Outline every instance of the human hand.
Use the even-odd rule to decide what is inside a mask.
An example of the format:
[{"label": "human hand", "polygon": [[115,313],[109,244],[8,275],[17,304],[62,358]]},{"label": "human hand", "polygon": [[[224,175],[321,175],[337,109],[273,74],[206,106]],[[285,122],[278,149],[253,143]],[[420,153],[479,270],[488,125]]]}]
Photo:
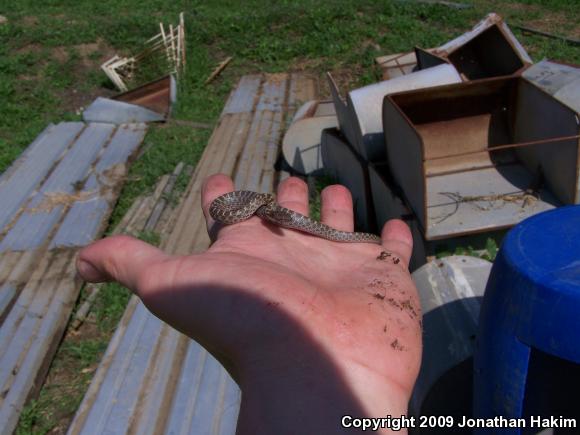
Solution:
[{"label": "human hand", "polygon": [[[420,309],[415,287],[406,268],[413,244],[407,225],[399,221],[390,221],[382,231],[383,245],[338,243],[274,226],[254,217],[242,223],[217,228],[208,213],[209,204],[217,197],[233,189],[233,182],[223,174],[207,178],[202,194],[202,204],[209,232],[217,234],[216,242],[202,255],[170,256],[144,242],[124,236],[104,239],[84,249],[79,256],[79,273],[88,281],[115,280],[134,291],[154,314],[202,344],[221,361],[239,383],[243,392],[238,431],[242,433],[284,432],[280,427],[289,427],[286,433],[332,433],[339,428],[341,415],[385,417],[405,414],[408,400],[418,372],[421,353]],[[322,221],[336,229],[353,231],[352,198],[343,186],[330,186],[322,192]],[[308,215],[307,185],[299,179],[291,178],[280,184],[277,200],[281,205]],[[290,428],[298,420],[302,424],[300,430]]]}]

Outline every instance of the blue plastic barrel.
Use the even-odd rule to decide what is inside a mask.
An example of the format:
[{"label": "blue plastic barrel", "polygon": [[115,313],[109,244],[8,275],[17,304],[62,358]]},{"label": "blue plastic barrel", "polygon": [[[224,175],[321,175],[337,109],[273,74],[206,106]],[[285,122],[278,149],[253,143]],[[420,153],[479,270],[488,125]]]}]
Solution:
[{"label": "blue plastic barrel", "polygon": [[[495,260],[486,289],[480,315],[474,365],[474,418],[492,418],[498,416],[509,418],[522,418],[531,353],[535,351],[580,365],[580,206],[566,206],[536,215],[522,222],[508,233]],[[521,433],[521,428],[513,428],[500,433]],[[488,429],[479,432],[494,433]]]}]

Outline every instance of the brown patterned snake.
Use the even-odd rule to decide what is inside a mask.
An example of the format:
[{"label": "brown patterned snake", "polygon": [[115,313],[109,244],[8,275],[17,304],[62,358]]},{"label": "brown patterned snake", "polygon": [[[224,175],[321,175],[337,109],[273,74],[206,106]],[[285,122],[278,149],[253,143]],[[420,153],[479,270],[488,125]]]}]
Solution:
[{"label": "brown patterned snake", "polygon": [[232,191],[217,198],[210,204],[209,213],[213,219],[224,224],[234,224],[246,220],[255,215],[267,221],[282,227],[293,229],[308,233],[331,241],[351,243],[381,243],[381,238],[373,234],[358,232],[349,232],[337,230],[294,211],[280,206],[276,203],[275,196],[271,194],[265,194],[249,191]]}]

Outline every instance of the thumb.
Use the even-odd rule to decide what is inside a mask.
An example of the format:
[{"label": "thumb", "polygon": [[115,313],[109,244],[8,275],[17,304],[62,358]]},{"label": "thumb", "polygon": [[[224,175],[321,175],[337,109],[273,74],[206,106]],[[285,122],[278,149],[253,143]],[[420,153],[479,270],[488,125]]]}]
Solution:
[{"label": "thumb", "polygon": [[138,289],[138,283],[145,272],[154,264],[170,257],[159,249],[145,242],[129,236],[118,235],[100,240],[82,249],[77,257],[77,270],[83,279],[90,282],[97,282],[116,281],[134,291]]}]

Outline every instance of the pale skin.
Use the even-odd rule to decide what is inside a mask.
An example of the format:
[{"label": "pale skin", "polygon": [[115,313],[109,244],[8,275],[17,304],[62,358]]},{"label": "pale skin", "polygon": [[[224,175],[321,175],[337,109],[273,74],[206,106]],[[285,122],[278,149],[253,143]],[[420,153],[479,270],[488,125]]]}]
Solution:
[{"label": "pale skin", "polygon": [[[202,191],[202,204],[209,233],[217,238],[205,253],[185,256],[171,256],[144,242],[125,236],[115,236],[98,241],[82,250],[77,264],[80,275],[89,282],[117,281],[137,294],[154,314],[203,345],[223,363],[243,390],[237,434],[331,434],[345,431],[340,425],[342,416],[348,414],[357,417],[405,416],[409,398],[418,373],[421,355],[421,317],[417,293],[407,268],[412,248],[412,237],[406,224],[396,220],[388,222],[382,230],[382,245],[332,242],[293,230],[279,228],[254,217],[247,221],[229,226],[216,225],[207,212],[212,199],[235,189],[229,176],[217,174],[206,179]],[[321,221],[339,230],[353,231],[352,199],[347,189],[336,184],[322,191]],[[279,204],[308,216],[308,193],[306,184],[298,178],[289,178],[279,185],[277,194]]]}]

